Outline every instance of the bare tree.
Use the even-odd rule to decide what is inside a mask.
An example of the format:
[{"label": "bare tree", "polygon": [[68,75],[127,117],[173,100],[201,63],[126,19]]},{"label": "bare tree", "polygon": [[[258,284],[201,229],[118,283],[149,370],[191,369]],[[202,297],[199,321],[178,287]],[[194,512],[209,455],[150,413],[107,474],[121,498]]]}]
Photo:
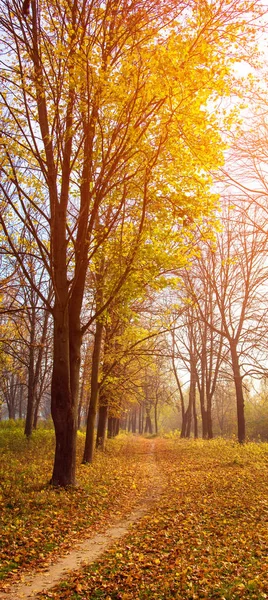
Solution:
[{"label": "bare tree", "polygon": [[[196,307],[200,318],[209,328],[224,339],[222,346],[228,345],[236,393],[238,432],[238,439],[241,444],[245,441],[245,427],[243,379],[248,374],[260,374],[264,367],[265,339],[267,335],[267,297],[265,289],[267,274],[266,254],[267,244],[266,236],[253,223],[250,227],[243,218],[243,212],[233,209],[230,202],[223,208],[222,220],[224,229],[217,236],[216,245],[207,243],[194,263],[193,270],[189,272],[187,279],[187,288],[192,301]],[[209,320],[204,308],[208,291],[213,298],[214,320]]]}]

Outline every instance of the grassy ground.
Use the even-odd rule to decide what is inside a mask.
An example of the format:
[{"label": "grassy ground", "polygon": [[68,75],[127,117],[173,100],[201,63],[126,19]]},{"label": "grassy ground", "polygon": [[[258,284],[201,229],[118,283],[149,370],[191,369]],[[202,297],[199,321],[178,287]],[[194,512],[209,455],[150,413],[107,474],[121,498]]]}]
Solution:
[{"label": "grassy ground", "polygon": [[[102,560],[74,574],[60,586],[41,598],[81,600],[93,600],[198,599],[268,599],[268,444],[247,444],[241,448],[235,443],[218,440],[209,442],[154,439],[153,451],[162,481],[162,495],[144,518],[132,528],[131,532],[104,555]],[[16,568],[30,561],[38,562],[44,543],[56,545],[49,550],[55,552],[60,545],[69,544],[73,536],[81,537],[83,526],[91,527],[112,517],[115,511],[127,511],[144,494],[148,480],[148,440],[122,439],[110,446],[107,454],[98,456],[94,467],[80,467],[81,487],[73,491],[56,491],[44,486],[50,472],[50,465],[43,469],[39,456],[37,436],[30,447],[24,446],[21,462],[13,451],[13,461],[17,460],[16,476],[12,478],[10,466],[6,478],[6,489],[10,484],[14,493],[9,500],[5,499],[4,514],[10,516],[3,521],[7,544],[2,546],[3,574],[12,560],[7,546],[13,538],[16,545],[13,561]],[[12,458],[12,451],[4,450],[6,470]]]}]

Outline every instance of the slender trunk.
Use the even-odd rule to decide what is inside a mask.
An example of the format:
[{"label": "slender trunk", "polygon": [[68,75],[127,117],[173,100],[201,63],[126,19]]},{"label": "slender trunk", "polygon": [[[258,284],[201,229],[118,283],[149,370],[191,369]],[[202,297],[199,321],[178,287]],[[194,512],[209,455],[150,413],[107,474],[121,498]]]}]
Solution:
[{"label": "slender trunk", "polygon": [[[172,358],[172,362],[173,370],[175,377],[177,385],[179,391],[181,407],[182,422],[182,426],[185,425],[185,405],[184,398],[181,385],[179,379],[176,366],[174,355],[175,354],[173,353]],[[173,352],[174,352],[174,343],[175,345],[174,338],[174,332],[173,335]]]},{"label": "slender trunk", "polygon": [[143,405],[140,405],[139,408],[139,434],[142,435],[143,433]]},{"label": "slender trunk", "polygon": [[19,397],[19,417],[20,421],[22,419],[23,407],[24,392],[24,388],[22,384],[20,384]]},{"label": "slender trunk", "polygon": [[119,432],[119,418],[110,416],[108,419],[108,437],[110,438],[114,438]]},{"label": "slender trunk", "polygon": [[135,434],[136,432],[136,408],[133,408],[131,413],[132,415],[132,433]]},{"label": "slender trunk", "polygon": [[88,411],[87,421],[86,438],[83,459],[82,463],[92,463],[94,450],[94,431],[98,398],[98,389],[99,385],[98,382],[100,359],[103,325],[103,324],[97,320],[92,360],[91,389],[90,401]]},{"label": "slender trunk", "polygon": [[33,427],[34,430],[38,429],[37,428],[38,418],[38,412],[40,404],[41,398],[42,397],[40,397],[36,399],[34,409]]},{"label": "slender trunk", "polygon": [[192,398],[189,397],[189,404],[186,412],[187,414],[186,425],[185,436],[182,437],[190,438],[191,433],[192,417]]},{"label": "slender trunk", "polygon": [[84,397],[85,385],[87,377],[89,352],[89,343],[87,343],[85,355],[84,360],[82,376],[82,382],[80,388],[79,394],[78,409],[78,430],[82,429],[81,428],[82,422],[82,410]]},{"label": "slender trunk", "polygon": [[158,405],[157,399],[154,406],[154,415],[155,429],[155,433],[158,434],[158,413],[157,409]]},{"label": "slender trunk", "polygon": [[198,424],[196,406],[196,386],[194,386],[193,395],[193,411],[194,429],[194,438],[197,439],[198,437]]},{"label": "slender trunk", "polygon": [[189,402],[188,407],[186,412],[187,414],[186,428],[185,435],[186,438],[190,438],[191,432],[192,421],[193,411],[193,388],[192,379],[190,385],[189,398]]},{"label": "slender trunk", "polygon": [[130,411],[128,414],[128,421],[127,428],[128,434],[131,430],[132,422],[132,415]]},{"label": "slender trunk", "polygon": [[152,434],[153,432],[151,417],[149,411],[149,409],[146,409],[145,429],[145,433],[147,433]]},{"label": "slender trunk", "polygon": [[244,402],[243,389],[242,382],[242,378],[240,372],[240,368],[236,345],[235,343],[230,343],[231,354],[234,379],[236,393],[237,415],[238,441],[242,444],[245,442],[245,425]]},{"label": "slender trunk", "polygon": [[207,440],[208,436],[208,416],[207,411],[205,407],[205,392],[204,387],[201,383],[201,385],[199,388],[200,408],[201,412],[202,426],[202,438]]},{"label": "slender trunk", "polygon": [[13,402],[9,403],[8,404],[8,413],[9,419],[15,420],[16,415],[15,412],[15,406]]},{"label": "slender trunk", "polygon": [[103,405],[103,400],[101,401],[100,399],[100,404],[99,408],[98,419],[97,436],[96,441],[96,448],[103,450],[104,450],[105,446],[105,439],[107,423],[108,413],[108,407],[107,403]]},{"label": "slender trunk", "polygon": [[8,415],[9,419],[15,420],[16,414],[16,402],[17,386],[15,383],[15,376],[13,373],[10,378],[9,385],[6,394],[6,401],[8,409]]},{"label": "slender trunk", "polygon": [[182,438],[186,438],[186,432],[188,420],[189,406],[186,411],[185,411],[183,416],[182,419],[181,432],[180,437]]},{"label": "slender trunk", "polygon": [[119,417],[115,417],[114,426],[114,437],[118,435],[119,433],[120,421]]},{"label": "slender trunk", "polygon": [[28,376],[28,388],[27,405],[25,427],[24,433],[26,437],[30,437],[32,433],[33,425],[34,411],[35,389],[34,365],[35,361],[35,341],[36,321],[36,317],[35,308],[36,307],[32,306],[30,317],[30,334],[29,353]]},{"label": "slender trunk", "polygon": [[112,438],[113,436],[113,417],[109,416],[108,419],[108,431],[107,429],[108,438]]},{"label": "slender trunk", "polygon": [[213,433],[212,414],[212,397],[210,393],[207,398],[207,423],[208,439],[212,439],[213,437]]}]

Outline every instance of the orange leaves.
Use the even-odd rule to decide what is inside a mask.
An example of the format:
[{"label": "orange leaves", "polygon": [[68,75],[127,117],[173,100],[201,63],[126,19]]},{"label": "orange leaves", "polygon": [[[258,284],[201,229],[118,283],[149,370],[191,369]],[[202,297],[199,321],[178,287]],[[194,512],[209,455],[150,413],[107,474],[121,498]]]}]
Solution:
[{"label": "orange leaves", "polygon": [[168,600],[172,598],[179,600],[236,600],[240,599],[261,600],[268,597],[267,531],[268,507],[264,502],[267,486],[267,445],[257,446],[249,445],[242,448],[220,440],[208,442],[196,441],[172,441],[155,439],[154,443],[156,459],[163,487],[162,495],[147,514],[131,531],[129,535],[106,553],[98,564],[86,567],[78,576],[84,590],[76,596],[68,595],[75,592],[77,584],[77,572],[73,581],[71,576],[66,586],[55,589],[53,598],[60,600],[70,597],[79,600],[83,598],[113,600]]},{"label": "orange leaves", "polygon": [[[91,532],[101,524],[108,527],[114,514],[128,514],[136,501],[147,502],[147,512],[125,537],[104,554],[100,561],[72,574],[63,584],[39,598],[82,600],[110,600],[197,600],[201,599],[214,600],[264,600],[268,597],[267,528],[268,515],[267,490],[267,444],[250,444],[240,447],[235,444],[219,440],[209,442],[154,439],[152,447],[150,440],[122,438],[108,445],[108,453],[98,455],[96,463],[79,471],[80,487],[74,490],[57,491],[49,489],[45,491],[46,501],[39,510],[40,528],[37,527],[38,511],[21,496],[25,503],[25,518],[30,533],[23,528],[17,512],[10,508],[15,544],[13,555],[22,565],[22,546],[17,541],[24,542],[25,553],[35,552],[31,564],[37,564],[37,550],[44,554],[44,541],[52,540],[53,530],[63,552],[78,538],[83,539],[83,528],[87,522]],[[150,505],[153,485],[162,494]],[[145,501],[144,491],[149,483],[151,488]],[[44,539],[41,550],[40,535]],[[48,498],[53,505],[48,507]],[[134,479],[136,488],[131,487]]]},{"label": "orange leaves", "polygon": [[[108,445],[108,453],[98,454],[93,466],[78,465],[78,476],[79,486],[73,489],[63,490],[55,489],[48,485],[53,457],[53,444],[54,436],[52,431],[36,431],[29,443],[25,439],[22,429],[2,431],[1,478],[0,492],[1,526],[0,567],[0,580],[29,568],[34,569],[38,566],[46,566],[50,556],[67,550],[86,533],[94,532],[100,527],[129,512],[147,488],[150,478],[146,464],[147,457],[137,465],[136,450],[127,443],[124,448],[119,440],[112,443],[112,451]],[[79,464],[81,459],[81,454],[84,436],[79,435]]]}]

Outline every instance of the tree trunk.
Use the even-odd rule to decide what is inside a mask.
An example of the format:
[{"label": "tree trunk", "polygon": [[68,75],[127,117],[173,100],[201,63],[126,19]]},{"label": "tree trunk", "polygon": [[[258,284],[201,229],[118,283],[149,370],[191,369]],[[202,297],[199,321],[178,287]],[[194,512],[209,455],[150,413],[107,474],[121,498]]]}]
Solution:
[{"label": "tree trunk", "polygon": [[213,434],[212,415],[212,395],[209,394],[207,398],[207,423],[208,439],[212,439],[213,438]]},{"label": "tree trunk", "polygon": [[38,412],[40,404],[41,398],[40,396],[39,398],[37,398],[35,403],[34,410],[33,427],[34,430],[38,429],[37,428],[38,418]]},{"label": "tree trunk", "polygon": [[25,426],[24,433],[26,437],[30,437],[32,433],[33,427],[34,411],[35,389],[34,365],[35,361],[35,340],[36,320],[35,307],[33,306],[31,311],[30,318],[31,319],[30,326],[30,336],[29,353],[28,376],[28,384],[27,405]]},{"label": "tree trunk", "polygon": [[204,381],[202,380],[201,384],[199,387],[199,393],[200,405],[202,424],[202,438],[207,440],[208,436],[208,416],[207,411],[205,405],[205,396]]},{"label": "tree trunk", "polygon": [[108,438],[112,438],[113,436],[113,417],[109,416],[108,419],[108,431],[107,429]]},{"label": "tree trunk", "polygon": [[108,438],[112,438],[116,437],[117,434],[118,436],[119,430],[119,418],[110,416],[108,419]]},{"label": "tree trunk", "polygon": [[87,421],[86,436],[83,460],[83,464],[88,463],[92,463],[94,451],[94,432],[97,408],[99,383],[98,383],[100,359],[102,336],[103,328],[103,324],[97,320],[92,360],[91,389],[90,401],[88,411]]},{"label": "tree trunk", "polygon": [[19,419],[22,419],[23,408],[24,392],[24,387],[22,383],[20,384],[19,395]]},{"label": "tree trunk", "polygon": [[104,450],[105,446],[105,437],[107,424],[108,412],[108,405],[100,402],[99,408],[98,419],[97,435],[96,442],[96,448],[103,450]]},{"label": "tree trunk", "polygon": [[189,404],[186,412],[187,414],[186,426],[185,435],[186,438],[190,438],[191,433],[192,417],[192,399],[189,398]]},{"label": "tree trunk", "polygon": [[70,376],[69,341],[69,326],[68,313],[66,309],[56,306],[54,313],[54,354],[51,389],[51,412],[55,429],[56,443],[53,472],[51,481],[52,485],[64,487],[75,484],[76,450],[76,405],[71,393]]},{"label": "tree trunk", "polygon": [[157,410],[158,404],[157,400],[155,401],[154,410],[154,414],[155,430],[155,434],[158,434],[158,414]]},{"label": "tree trunk", "polygon": [[193,411],[194,429],[194,438],[197,439],[198,437],[198,423],[196,407],[196,386],[194,386],[193,395]]},{"label": "tree trunk", "polygon": [[181,432],[180,437],[182,438],[186,438],[186,433],[188,420],[189,406],[188,407],[186,411],[185,410],[182,417],[182,421]]},{"label": "tree trunk", "polygon": [[131,426],[132,418],[130,410],[128,413],[127,426],[127,430],[129,434],[131,430]]},{"label": "tree trunk", "polygon": [[230,343],[231,354],[234,379],[236,393],[237,415],[238,441],[242,444],[245,442],[245,425],[244,402],[243,389],[242,382],[242,378],[240,372],[240,368],[239,361],[237,353],[236,344],[234,343]]},{"label": "tree trunk", "polygon": [[132,433],[135,434],[136,432],[136,408],[132,408],[131,414],[132,416]]},{"label": "tree trunk", "polygon": [[145,429],[145,433],[147,433],[152,434],[153,432],[151,417],[148,409],[146,409]]},{"label": "tree trunk", "polygon": [[115,418],[114,427],[114,437],[116,437],[119,433],[120,424],[120,420],[119,417],[115,417],[114,420]]},{"label": "tree trunk", "polygon": [[141,403],[139,406],[139,434],[142,435],[143,433],[143,420],[144,422],[143,415],[143,406]]}]

